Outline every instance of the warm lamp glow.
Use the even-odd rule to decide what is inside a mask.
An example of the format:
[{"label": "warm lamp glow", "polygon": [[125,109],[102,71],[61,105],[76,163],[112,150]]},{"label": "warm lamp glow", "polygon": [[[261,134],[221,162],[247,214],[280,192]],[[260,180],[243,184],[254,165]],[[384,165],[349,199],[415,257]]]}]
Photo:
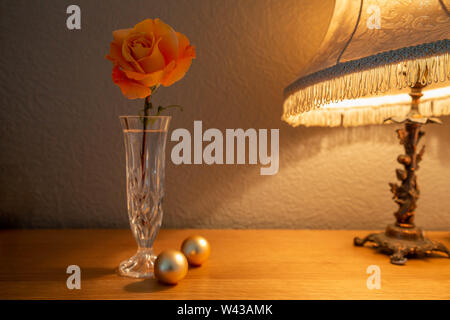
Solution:
[{"label": "warm lamp glow", "polygon": [[[376,107],[390,105],[411,105],[411,98],[409,94],[405,93],[405,94],[390,95],[366,98],[362,98],[342,101],[335,103],[327,104],[321,107],[324,109],[334,109],[366,107]],[[439,100],[450,96],[450,86],[447,87],[424,91],[420,102],[425,102],[431,100]]]},{"label": "warm lamp glow", "polygon": [[[411,98],[407,93],[403,94],[380,96],[347,100],[325,105],[307,112],[285,115],[284,120],[294,126],[326,126],[333,127],[342,126],[346,127],[376,124],[383,124],[387,118],[394,117],[403,117],[407,115],[410,110]],[[447,115],[450,114],[450,86],[447,87],[424,91],[419,106],[419,112],[426,117]]]},{"label": "warm lamp glow", "polygon": [[[414,221],[415,211],[420,194],[416,173],[424,154],[424,147],[419,148],[419,143],[425,132],[421,130],[423,125],[443,122],[437,117],[450,114],[450,20],[449,11],[442,0],[418,1],[356,0],[336,0],[333,16],[326,35],[316,56],[299,78],[286,88],[282,119],[293,126],[323,126],[332,127],[392,123],[403,124],[404,128],[396,130],[400,142],[404,147],[404,153],[398,156],[397,160],[404,168],[395,170],[398,183],[389,183],[395,203],[400,207],[394,214],[396,222],[387,226],[385,232],[370,234],[363,238],[354,238],[354,245],[361,246],[368,242],[373,243],[379,251],[390,254],[391,264],[404,265],[408,256],[421,256],[439,251],[450,257],[450,251],[443,244],[427,239],[420,228],[416,227]],[[401,94],[405,88],[408,93]]]},{"label": "warm lamp glow", "polygon": [[432,116],[436,117],[450,114],[450,32],[450,18],[444,3],[438,0],[423,1],[349,0],[336,0],[333,15],[322,43],[315,56],[301,72],[298,79],[285,88],[282,119],[293,126],[354,126],[376,124],[382,124],[387,117],[404,117],[410,109],[411,98],[408,94],[413,87],[420,86],[425,95],[420,99],[419,111],[425,116]]}]

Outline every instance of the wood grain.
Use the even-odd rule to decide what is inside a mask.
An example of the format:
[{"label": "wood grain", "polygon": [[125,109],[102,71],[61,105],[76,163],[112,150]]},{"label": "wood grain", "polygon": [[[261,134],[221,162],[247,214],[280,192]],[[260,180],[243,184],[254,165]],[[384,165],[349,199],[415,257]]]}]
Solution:
[{"label": "wood grain", "polygon": [[[118,276],[115,270],[120,262],[135,253],[136,245],[129,230],[1,230],[0,235],[0,299],[450,299],[450,259],[439,256],[422,259],[410,259],[405,266],[393,266],[386,256],[366,248],[354,247],[352,243],[353,236],[364,236],[366,231],[268,230],[161,230],[154,247],[157,253],[164,249],[178,248],[184,238],[193,234],[201,234],[210,241],[212,251],[210,259],[202,267],[190,269],[186,278],[176,286],[165,286],[154,280],[136,280]],[[81,269],[81,290],[69,290],[66,286],[66,267],[73,264],[79,265]],[[369,265],[378,265],[381,269],[381,290],[369,290],[366,285],[367,277],[366,270]],[[450,234],[446,232],[428,232],[431,238],[450,244]]]}]

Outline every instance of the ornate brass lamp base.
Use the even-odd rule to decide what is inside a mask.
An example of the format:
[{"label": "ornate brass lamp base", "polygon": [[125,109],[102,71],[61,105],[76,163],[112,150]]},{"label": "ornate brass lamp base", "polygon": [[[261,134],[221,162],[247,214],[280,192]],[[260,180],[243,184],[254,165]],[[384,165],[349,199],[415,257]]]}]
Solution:
[{"label": "ornate brass lamp base", "polygon": [[373,233],[368,235],[362,239],[358,237],[354,238],[354,245],[363,247],[366,242],[371,242],[375,244],[374,247],[381,252],[389,254],[391,263],[398,265],[404,265],[407,260],[407,256],[423,257],[432,254],[433,251],[446,253],[450,258],[450,251],[441,243],[425,238],[421,229],[414,227],[411,228],[401,227],[394,225],[388,225],[384,233]]},{"label": "ornate brass lamp base", "polygon": [[450,258],[450,251],[442,244],[425,238],[421,229],[415,227],[414,222],[415,211],[420,193],[416,173],[419,168],[419,164],[422,160],[424,153],[424,146],[418,152],[418,146],[420,139],[424,136],[425,132],[420,130],[422,126],[429,123],[441,123],[440,119],[423,117],[419,112],[419,100],[422,95],[421,91],[424,85],[418,82],[411,90],[410,95],[412,99],[411,109],[406,117],[392,117],[387,120],[406,125],[403,129],[398,129],[397,134],[401,144],[404,146],[405,153],[398,156],[397,160],[405,169],[396,169],[396,175],[400,183],[390,183],[391,192],[393,193],[393,199],[400,208],[395,212],[396,222],[394,225],[389,225],[384,233],[376,233],[370,234],[363,239],[358,238],[354,238],[354,245],[358,246],[362,246],[367,242],[375,243],[375,247],[384,252],[390,254],[391,263],[399,265],[405,264],[407,260],[406,256],[423,256],[428,255],[435,251],[446,253]]}]

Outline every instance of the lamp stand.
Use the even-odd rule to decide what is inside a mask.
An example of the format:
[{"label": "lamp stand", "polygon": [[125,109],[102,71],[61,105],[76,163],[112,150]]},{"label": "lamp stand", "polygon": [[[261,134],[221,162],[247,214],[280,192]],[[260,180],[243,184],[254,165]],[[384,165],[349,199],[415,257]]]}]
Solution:
[{"label": "lamp stand", "polygon": [[399,209],[395,212],[396,224],[388,225],[384,233],[372,233],[362,239],[358,237],[354,238],[354,245],[358,246],[362,246],[367,242],[372,242],[379,251],[389,254],[391,263],[398,265],[402,265],[406,263],[408,256],[422,257],[430,254],[434,251],[446,253],[450,258],[450,252],[443,244],[424,237],[422,229],[415,226],[414,221],[414,216],[417,202],[420,192],[417,182],[416,173],[423,156],[425,150],[424,146],[418,151],[418,143],[425,133],[421,129],[422,125],[429,123],[441,123],[437,118],[426,118],[421,115],[418,108],[419,100],[422,95],[422,85],[418,82],[411,90],[410,95],[412,99],[411,109],[408,115],[403,118],[392,118],[386,119],[399,123],[405,123],[405,128],[396,130],[400,142],[404,147],[405,153],[398,156],[397,161],[404,166],[404,169],[396,169],[396,175],[401,184],[393,183],[389,183],[394,201],[399,205]]}]

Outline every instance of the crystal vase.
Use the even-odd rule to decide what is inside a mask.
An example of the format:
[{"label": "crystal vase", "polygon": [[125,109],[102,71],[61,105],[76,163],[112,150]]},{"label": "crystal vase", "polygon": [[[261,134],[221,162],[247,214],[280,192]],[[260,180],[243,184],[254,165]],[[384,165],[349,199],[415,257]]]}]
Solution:
[{"label": "crystal vase", "polygon": [[152,246],[161,226],[163,214],[162,203],[164,192],[165,162],[165,149],[168,129],[171,117],[163,116],[124,116],[119,118],[123,129],[126,157],[127,205],[130,226],[138,247],[136,254],[127,260],[123,261],[119,267],[119,275],[137,278],[151,278],[154,274],[154,262],[156,258]]}]

